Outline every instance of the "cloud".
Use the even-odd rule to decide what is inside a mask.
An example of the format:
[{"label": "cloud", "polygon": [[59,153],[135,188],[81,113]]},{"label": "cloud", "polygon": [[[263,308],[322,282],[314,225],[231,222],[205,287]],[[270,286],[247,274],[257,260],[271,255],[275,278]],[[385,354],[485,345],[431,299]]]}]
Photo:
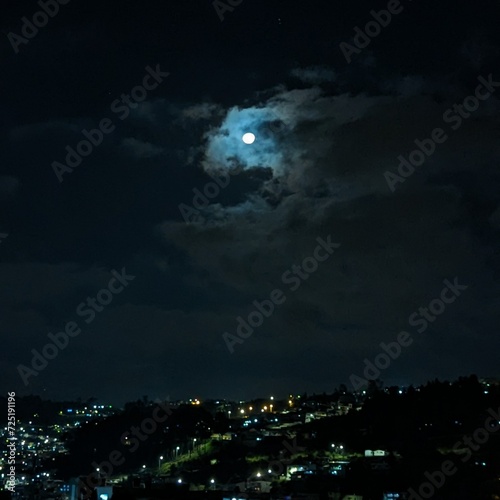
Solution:
[{"label": "cloud", "polygon": [[203,103],[190,106],[182,110],[181,115],[184,119],[195,121],[202,120],[206,120],[214,117],[215,116],[220,116],[223,112],[222,108],[218,105],[214,103]]},{"label": "cloud", "polygon": [[[397,156],[415,149],[414,139],[427,137],[435,127],[443,126],[443,112],[457,102],[458,85],[449,85],[449,99],[438,103],[422,89],[423,78],[415,77],[392,87],[391,92],[401,97],[395,99],[387,94],[387,86],[374,96],[363,93],[330,95],[316,87],[286,90],[278,87],[265,100],[251,106],[229,108],[222,121],[207,130],[202,168],[209,172],[221,169],[243,168],[238,180],[246,186],[245,197],[217,199],[203,211],[208,223],[189,225],[173,220],[164,221],[159,228],[166,242],[180,250],[197,274],[206,273],[206,287],[225,287],[232,304],[222,303],[219,311],[231,309],[233,316],[224,331],[235,329],[237,316],[248,314],[253,300],[267,298],[272,289],[283,286],[281,274],[311,254],[317,237],[330,235],[342,248],[295,292],[288,294],[287,301],[254,335],[255,339],[240,348],[241,357],[293,354],[306,341],[314,353],[334,349],[342,353],[342,366],[349,366],[347,359],[361,359],[377,352],[378,344],[409,328],[408,315],[429,303],[442,287],[442,279],[456,277],[471,286],[460,307],[451,308],[432,328],[439,335],[431,345],[441,351],[455,334],[463,345],[473,341],[473,331],[486,335],[494,315],[491,300],[497,287],[488,277],[493,268],[488,249],[493,233],[478,234],[466,199],[479,199],[482,186],[471,192],[471,180],[486,176],[495,187],[498,152],[490,107],[497,107],[493,99],[447,141],[397,193],[390,193],[382,173],[397,166]],[[497,219],[496,211],[473,215],[482,219],[481,224],[494,229]],[[476,327],[468,307],[490,318],[489,326]],[[248,130],[256,134],[258,140],[250,147],[242,143],[241,135]],[[259,170],[271,172],[252,184],[245,175]],[[500,201],[493,188],[488,204]],[[474,281],[486,284],[483,290],[473,289]],[[461,100],[470,93],[463,87]],[[426,82],[429,90],[435,83]]]},{"label": "cloud", "polygon": [[[83,295],[89,291],[97,291],[109,281],[110,277],[109,271],[96,267],[87,267],[74,263],[65,263],[55,264],[35,262],[9,262],[0,264],[0,269],[3,287],[0,288],[0,299],[4,305],[6,304],[43,309],[49,305],[62,304],[72,299],[77,301],[74,305],[85,299]],[[31,286],[33,282],[37,286]]]},{"label": "cloud", "polygon": [[10,199],[14,197],[17,193],[19,189],[20,185],[20,181],[17,177],[9,175],[0,176],[0,201]]},{"label": "cloud", "polygon": [[133,155],[136,159],[147,158],[158,156],[164,153],[163,148],[156,146],[149,142],[144,142],[140,140],[130,137],[128,137],[123,139],[121,143],[121,147],[127,152]]},{"label": "cloud", "polygon": [[311,67],[303,68],[296,68],[291,71],[291,75],[305,83],[312,84],[319,84],[327,82],[331,82],[335,81],[336,74],[331,68],[316,66]]},{"label": "cloud", "polygon": [[17,141],[31,139],[35,136],[50,136],[50,135],[63,133],[67,134],[68,132],[79,133],[81,129],[78,123],[72,123],[65,121],[53,120],[51,121],[41,122],[18,126],[11,129],[9,135],[10,139]]}]

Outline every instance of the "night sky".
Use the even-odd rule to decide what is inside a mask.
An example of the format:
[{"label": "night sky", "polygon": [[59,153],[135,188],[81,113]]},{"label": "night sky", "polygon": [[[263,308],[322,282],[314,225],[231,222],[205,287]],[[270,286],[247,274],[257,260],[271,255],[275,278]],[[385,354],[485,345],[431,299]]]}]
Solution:
[{"label": "night sky", "polygon": [[[0,378],[2,390],[57,399],[96,398],[118,404],[141,397],[214,397],[241,398],[329,391],[363,372],[366,362],[381,353],[380,342],[392,342],[404,330],[415,340],[379,376],[387,384],[406,384],[470,374],[498,377],[500,195],[500,54],[497,1],[326,1],[262,0],[66,1],[47,22],[38,14],[37,34],[24,26],[42,9],[37,2],[8,0],[2,10],[0,177]],[[40,370],[21,378],[19,365],[32,369],[33,350],[41,353],[53,333],[81,330]],[[247,338],[237,337],[238,316],[245,318],[278,289],[282,301]],[[427,321],[417,311],[440,297],[446,280],[460,284],[460,295]],[[371,23],[367,47],[357,48],[352,38],[374,19],[371,12],[390,8],[397,10],[385,27]],[[420,166],[397,167],[417,148],[416,139],[429,153],[412,154]],[[97,297],[107,303],[91,312],[86,300]],[[65,157],[80,144],[81,160]],[[257,136],[253,145],[242,142],[244,132]],[[83,144],[86,133],[96,144]]]}]

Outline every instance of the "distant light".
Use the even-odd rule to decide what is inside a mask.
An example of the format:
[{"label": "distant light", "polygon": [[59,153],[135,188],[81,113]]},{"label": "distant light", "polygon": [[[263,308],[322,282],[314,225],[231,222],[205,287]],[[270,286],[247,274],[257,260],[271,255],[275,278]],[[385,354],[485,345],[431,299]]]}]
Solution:
[{"label": "distant light", "polygon": [[213,484],[216,482],[214,481],[216,480],[212,479],[209,481]]},{"label": "distant light", "polygon": [[182,479],[180,477],[177,482],[180,484],[182,483]]},{"label": "distant light", "polygon": [[242,137],[243,142],[246,144],[252,144],[255,140],[256,136],[252,133],[245,133]]}]

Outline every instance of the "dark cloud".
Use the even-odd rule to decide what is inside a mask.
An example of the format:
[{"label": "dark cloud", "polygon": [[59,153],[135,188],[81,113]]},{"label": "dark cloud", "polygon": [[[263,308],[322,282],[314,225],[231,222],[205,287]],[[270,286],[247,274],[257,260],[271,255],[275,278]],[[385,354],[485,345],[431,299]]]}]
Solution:
[{"label": "dark cloud", "polygon": [[[369,20],[370,4],[335,5],[321,0],[304,15],[304,3],[259,2],[241,5],[221,23],[210,2],[199,6],[153,2],[138,8],[135,3],[70,5],[18,54],[6,57],[6,90],[15,107],[7,102],[1,152],[0,199],[2,206],[0,231],[8,227],[9,237],[0,244],[3,354],[0,359],[0,377],[7,389],[56,397],[97,397],[117,402],[143,395],[246,397],[274,393],[329,390],[363,369],[363,359],[377,355],[380,342],[392,341],[402,329],[415,332],[415,343],[381,377],[389,382],[414,382],[466,373],[496,375],[500,211],[498,163],[499,99],[495,92],[454,131],[442,115],[476,91],[478,77],[496,73],[498,50],[492,3],[485,0],[472,19],[464,5],[412,3],[348,65],[338,46]],[[42,349],[49,332],[59,331],[76,316],[74,308],[108,284],[111,270],[125,268],[137,278],[89,325],[82,323],[82,333],[25,388],[15,367],[29,362],[31,349]],[[59,184],[51,162],[64,161],[66,145],[76,147],[84,129],[94,128],[106,117],[114,118],[116,129]],[[282,288],[287,300],[231,355],[221,334],[235,332],[238,316],[245,317],[276,288]],[[123,121],[112,115],[110,103],[142,81],[145,66],[159,64],[171,75]],[[383,173],[397,172],[399,155],[407,155],[438,126],[450,137],[392,192]],[[407,323],[410,315],[439,296],[444,280],[456,278],[469,288],[420,335]],[[329,237],[341,246],[294,292],[283,280],[283,273],[313,254],[319,238]],[[4,17],[3,29],[18,30],[19,18],[32,9],[27,5]],[[189,205],[200,216],[187,225],[178,205]],[[211,192],[204,207],[196,208],[194,197]],[[252,146],[240,141],[246,131],[257,135]]]},{"label": "dark cloud", "polygon": [[4,199],[8,199],[14,197],[19,189],[20,183],[19,178],[8,175],[0,176],[0,200]]}]

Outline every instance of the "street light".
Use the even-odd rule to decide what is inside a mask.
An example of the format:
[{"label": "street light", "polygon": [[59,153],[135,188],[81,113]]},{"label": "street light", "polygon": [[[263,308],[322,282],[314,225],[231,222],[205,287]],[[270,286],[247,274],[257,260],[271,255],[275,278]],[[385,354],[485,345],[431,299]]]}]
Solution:
[{"label": "street light", "polygon": [[215,490],[215,479],[212,478],[210,481],[211,484],[214,490]]},{"label": "street light", "polygon": [[161,470],[161,461],[162,461],[164,457],[162,456],[160,456],[158,462],[158,472],[162,471]]}]

